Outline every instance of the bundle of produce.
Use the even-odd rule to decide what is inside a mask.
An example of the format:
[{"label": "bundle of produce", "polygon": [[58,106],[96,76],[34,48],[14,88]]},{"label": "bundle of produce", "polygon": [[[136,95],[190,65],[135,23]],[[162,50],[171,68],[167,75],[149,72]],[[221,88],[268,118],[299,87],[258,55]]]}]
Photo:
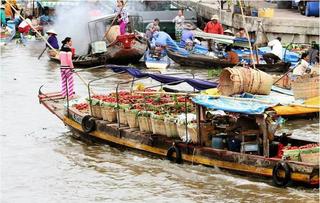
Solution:
[{"label": "bundle of produce", "polygon": [[89,104],[87,103],[76,103],[78,104],[73,104],[72,107],[73,107],[82,113],[85,114],[89,113]]},{"label": "bundle of produce", "polygon": [[299,147],[301,151],[300,152],[300,157],[302,162],[310,163],[319,165],[320,149],[319,144],[309,144],[307,145],[306,145]]},{"label": "bundle of produce", "polygon": [[103,120],[111,122],[115,122],[117,119],[116,115],[117,117],[116,108],[115,110],[116,105],[117,104],[113,103],[102,102],[101,105],[101,112]]}]

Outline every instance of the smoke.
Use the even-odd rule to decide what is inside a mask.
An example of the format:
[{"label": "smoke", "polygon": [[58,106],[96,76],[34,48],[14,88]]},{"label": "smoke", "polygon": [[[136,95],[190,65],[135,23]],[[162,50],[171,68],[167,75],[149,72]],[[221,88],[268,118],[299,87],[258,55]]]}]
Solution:
[{"label": "smoke", "polygon": [[58,37],[59,43],[66,37],[71,37],[73,42],[73,46],[76,50],[76,54],[87,54],[88,48],[90,41],[88,26],[88,22],[99,17],[107,15],[112,13],[112,9],[115,5],[115,1],[77,1],[75,6],[67,6],[63,5],[59,6],[56,6],[55,13],[56,19],[55,17],[53,29],[58,33]]}]

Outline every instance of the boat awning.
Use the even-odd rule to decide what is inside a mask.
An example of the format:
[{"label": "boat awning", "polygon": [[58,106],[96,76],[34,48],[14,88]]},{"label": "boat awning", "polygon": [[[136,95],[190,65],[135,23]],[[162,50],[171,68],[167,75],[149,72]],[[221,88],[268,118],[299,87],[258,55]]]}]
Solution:
[{"label": "boat awning", "polygon": [[176,85],[184,82],[187,83],[194,88],[198,90],[204,90],[217,87],[218,83],[208,81],[204,80],[189,78],[185,78],[160,74],[157,74],[142,72],[138,69],[132,67],[126,66],[111,65],[107,65],[106,67],[111,68],[115,73],[125,72],[136,78],[150,77],[151,78],[163,84]]},{"label": "boat awning", "polygon": [[205,95],[200,95],[193,98],[192,99],[193,102],[197,104],[205,107],[210,109],[221,110],[229,112],[243,113],[245,114],[256,115],[263,114],[267,108],[274,106],[274,104],[270,103],[262,102],[252,99],[243,98],[223,97],[216,97]]}]

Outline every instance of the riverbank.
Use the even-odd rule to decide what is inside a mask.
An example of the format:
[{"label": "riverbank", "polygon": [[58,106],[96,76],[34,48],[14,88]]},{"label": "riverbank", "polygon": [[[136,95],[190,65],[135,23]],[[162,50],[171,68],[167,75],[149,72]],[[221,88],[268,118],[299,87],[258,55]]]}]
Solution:
[{"label": "riverbank", "polygon": [[[271,18],[266,18],[246,16],[246,25],[249,32],[256,32],[257,39],[257,43],[264,43],[266,40],[263,34],[259,34],[262,30],[259,26],[259,22],[261,22],[268,39],[272,39],[278,36],[282,37],[284,43],[309,43],[312,41],[319,41],[319,17],[307,17],[300,14],[299,12],[292,9],[279,9],[275,8],[275,5],[264,1],[253,2],[258,8],[270,8],[274,9],[274,16]],[[212,2],[195,0],[188,1],[175,1],[175,3],[181,7],[191,7],[201,18],[199,19],[205,20],[210,19],[212,15],[216,14],[221,17],[220,20],[223,25],[227,28],[236,30],[244,26],[242,19],[241,14],[235,14],[231,11],[224,10],[220,10],[218,5]]]}]

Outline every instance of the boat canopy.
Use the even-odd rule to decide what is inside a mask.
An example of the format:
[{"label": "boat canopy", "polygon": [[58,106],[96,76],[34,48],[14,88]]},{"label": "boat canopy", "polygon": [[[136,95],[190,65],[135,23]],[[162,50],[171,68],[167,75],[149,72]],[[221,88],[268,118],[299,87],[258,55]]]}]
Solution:
[{"label": "boat canopy", "polygon": [[244,98],[222,97],[217,96],[217,97],[205,95],[200,95],[193,98],[192,99],[193,102],[201,106],[203,106],[210,109],[227,111],[228,112],[232,112],[248,114],[252,115],[256,115],[263,114],[267,108],[274,106],[276,104],[269,103],[265,103],[255,100]]},{"label": "boat canopy", "polygon": [[188,78],[177,77],[160,74],[155,74],[142,72],[138,69],[132,67],[126,66],[111,65],[107,65],[107,67],[113,69],[111,70],[117,73],[124,72],[125,72],[136,78],[150,77],[151,78],[155,80],[164,84],[172,85],[176,85],[184,82],[187,83],[194,88],[198,90],[204,90],[217,87],[218,83],[198,79]]}]

